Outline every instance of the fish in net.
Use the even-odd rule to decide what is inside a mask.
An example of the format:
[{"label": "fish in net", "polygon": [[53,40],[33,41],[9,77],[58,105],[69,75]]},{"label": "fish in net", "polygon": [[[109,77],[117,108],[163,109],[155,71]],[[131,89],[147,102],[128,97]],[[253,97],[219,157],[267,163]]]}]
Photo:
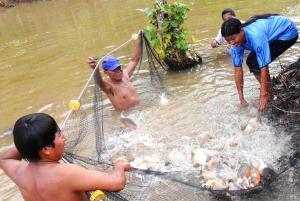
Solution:
[{"label": "fish in net", "polygon": [[[81,106],[78,111],[71,110],[63,124],[63,129],[67,140],[65,148],[64,161],[80,165],[88,169],[105,170],[112,168],[112,162],[113,158],[121,154],[127,156],[134,164],[132,170],[126,173],[128,178],[125,189],[120,192],[106,192],[107,200],[199,200],[201,191],[207,190],[211,192],[215,195],[240,195],[257,192],[262,189],[264,183],[262,179],[254,186],[249,185],[245,187],[243,182],[248,182],[248,178],[243,179],[239,187],[234,189],[230,189],[230,179],[221,179],[216,180],[217,177],[210,180],[204,178],[204,169],[194,164],[188,168],[184,168],[180,170],[172,168],[168,161],[154,161],[143,159],[137,162],[138,155],[133,156],[129,156],[126,144],[130,142],[120,140],[122,136],[128,134],[128,130],[124,130],[120,125],[122,117],[113,110],[105,96],[93,79],[90,79],[78,99]],[[143,39],[143,52],[138,66],[132,78],[133,83],[136,85],[138,91],[142,91],[147,93],[141,93],[141,103],[144,99],[148,99],[147,104],[142,107],[151,107],[162,94],[166,94],[167,97],[172,97],[164,83],[162,78],[168,67],[160,60],[145,38]],[[122,62],[126,63],[132,44],[126,43],[121,51],[112,51],[108,54],[114,53]],[[207,167],[212,158],[218,158],[218,156],[206,156],[203,166]],[[219,160],[215,166],[216,172],[220,169],[219,166],[226,167],[226,163]],[[138,106],[135,111],[141,110],[141,106]],[[131,122],[123,118],[126,122]]]}]

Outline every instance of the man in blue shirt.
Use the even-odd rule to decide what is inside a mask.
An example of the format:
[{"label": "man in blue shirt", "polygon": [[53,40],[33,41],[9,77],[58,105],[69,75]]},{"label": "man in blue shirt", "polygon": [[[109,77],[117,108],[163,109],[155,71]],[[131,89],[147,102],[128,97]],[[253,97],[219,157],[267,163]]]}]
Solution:
[{"label": "man in blue shirt", "polygon": [[297,41],[298,35],[298,30],[292,21],[287,18],[273,14],[267,14],[263,15],[257,15],[250,18],[246,23],[242,24],[238,19],[232,18],[224,22],[221,28],[221,32],[229,44],[233,45],[232,48],[232,61],[235,68],[235,81],[240,101],[240,105],[244,107],[248,105],[247,101],[244,99],[243,90],[243,71],[242,67],[244,50],[250,50],[251,52],[247,58],[246,62],[250,70],[255,76],[261,85],[260,90],[260,94],[258,110],[262,111],[266,108],[267,104],[272,98],[271,86],[268,65]]}]

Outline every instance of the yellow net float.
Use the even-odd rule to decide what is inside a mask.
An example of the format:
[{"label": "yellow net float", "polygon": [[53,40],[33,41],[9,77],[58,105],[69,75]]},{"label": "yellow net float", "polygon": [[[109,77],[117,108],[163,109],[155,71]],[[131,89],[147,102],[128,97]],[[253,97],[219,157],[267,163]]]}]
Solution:
[{"label": "yellow net float", "polygon": [[80,108],[80,104],[78,100],[70,100],[67,106],[68,106],[68,108],[74,111],[78,111]]},{"label": "yellow net float", "polygon": [[134,33],[136,34],[133,34],[131,38],[134,40],[137,40],[138,38],[138,34]]},{"label": "yellow net float", "polygon": [[95,190],[97,191],[92,192],[91,196],[89,200],[90,201],[105,201],[106,199],[106,195],[103,191],[99,190]]},{"label": "yellow net float", "polygon": [[196,43],[197,41],[197,40],[193,35],[191,38],[192,43]]}]

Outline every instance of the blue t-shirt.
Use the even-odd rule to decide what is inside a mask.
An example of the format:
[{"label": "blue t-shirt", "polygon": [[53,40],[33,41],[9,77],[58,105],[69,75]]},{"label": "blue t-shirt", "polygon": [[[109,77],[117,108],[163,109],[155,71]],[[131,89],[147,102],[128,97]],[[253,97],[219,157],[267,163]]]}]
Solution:
[{"label": "blue t-shirt", "polygon": [[232,62],[235,67],[241,67],[243,62],[243,54],[245,49],[256,53],[258,63],[260,68],[262,68],[270,63],[271,63],[271,57],[270,53],[269,44],[270,43],[275,40],[290,40],[294,38],[298,35],[298,31],[296,27],[292,21],[285,17],[281,16],[272,16],[265,19],[260,19],[244,27],[243,28],[245,34],[245,38],[246,42],[239,47],[235,46],[232,46]]}]

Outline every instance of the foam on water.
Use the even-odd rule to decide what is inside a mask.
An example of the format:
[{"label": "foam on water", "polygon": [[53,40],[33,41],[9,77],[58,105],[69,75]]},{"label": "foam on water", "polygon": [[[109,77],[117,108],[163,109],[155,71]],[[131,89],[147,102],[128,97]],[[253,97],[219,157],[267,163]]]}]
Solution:
[{"label": "foam on water", "polygon": [[[222,176],[213,175],[216,170],[209,167],[209,160],[206,165],[205,174],[216,178],[220,177],[228,179],[236,178],[237,172],[242,163],[251,163],[252,160],[260,160],[267,164],[269,164],[277,170],[277,161],[279,157],[290,152],[289,137],[281,133],[275,133],[275,130],[268,124],[265,118],[257,119],[257,109],[253,105],[258,104],[250,99],[250,107],[241,109],[234,104],[235,98],[229,94],[220,96],[210,97],[208,101],[200,104],[196,96],[191,94],[181,97],[177,97],[175,101],[170,101],[168,105],[161,107],[156,106],[131,114],[131,118],[137,125],[136,131],[122,130],[115,130],[115,136],[108,139],[110,157],[114,159],[116,155],[122,155],[134,162],[137,168],[145,168],[145,162],[148,168],[158,171],[189,171],[200,167],[193,167],[192,156],[192,152],[198,149],[202,149],[208,152],[213,153],[210,157],[217,163],[223,164],[219,174]],[[241,124],[245,124],[246,128],[241,128]]]}]

